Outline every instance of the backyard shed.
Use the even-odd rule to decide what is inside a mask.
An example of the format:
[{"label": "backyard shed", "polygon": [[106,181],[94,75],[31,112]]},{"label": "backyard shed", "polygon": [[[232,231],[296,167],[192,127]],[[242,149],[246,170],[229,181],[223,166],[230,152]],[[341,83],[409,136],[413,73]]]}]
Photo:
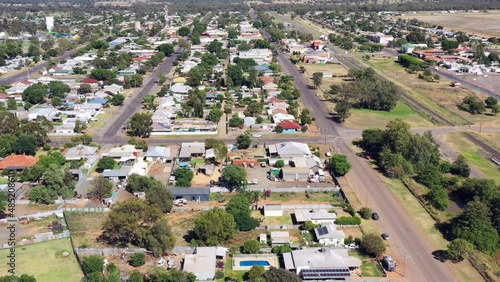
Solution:
[{"label": "backyard shed", "polygon": [[264,216],[277,216],[275,217],[283,216],[283,208],[281,204],[268,204],[264,206]]}]

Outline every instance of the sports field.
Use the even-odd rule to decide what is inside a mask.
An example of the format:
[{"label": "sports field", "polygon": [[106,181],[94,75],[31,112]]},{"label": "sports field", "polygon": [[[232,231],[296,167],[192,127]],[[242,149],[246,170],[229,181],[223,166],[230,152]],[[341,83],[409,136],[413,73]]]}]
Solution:
[{"label": "sports field", "polygon": [[[76,282],[81,281],[83,274],[72,249],[70,238],[56,240],[24,246],[20,246],[16,248],[16,264],[15,269],[16,275],[26,274],[34,276],[38,282]],[[0,264],[0,273],[7,275],[8,267],[6,263]],[[3,262],[9,253],[8,249],[0,250],[0,256]]]},{"label": "sports field", "polygon": [[401,18],[407,19],[411,19],[415,18],[422,21],[443,26],[448,29],[452,29],[456,31],[464,31],[468,33],[489,37],[500,37],[500,11],[489,11],[486,13],[481,12],[475,13],[449,13],[443,14],[439,12],[429,12],[405,15]]}]

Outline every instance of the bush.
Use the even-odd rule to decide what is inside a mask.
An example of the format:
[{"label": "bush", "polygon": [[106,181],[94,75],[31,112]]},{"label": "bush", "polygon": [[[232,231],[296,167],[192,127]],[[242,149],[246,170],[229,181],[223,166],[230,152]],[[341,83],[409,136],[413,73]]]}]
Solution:
[{"label": "bush", "polygon": [[368,234],[363,236],[361,242],[360,246],[362,251],[368,254],[372,255],[376,257],[380,257],[384,252],[386,250],[386,246],[383,240],[379,235],[375,234]]},{"label": "bush", "polygon": [[220,270],[216,272],[215,277],[217,279],[223,279],[225,275],[224,272],[225,271]]},{"label": "bush", "polygon": [[344,209],[344,211],[348,213],[352,216],[355,216],[356,215],[356,211],[351,205],[347,205]]},{"label": "bush", "polygon": [[313,223],[312,221],[308,221],[304,222],[304,223],[302,227],[303,230],[306,230],[311,231],[318,227],[318,225]]},{"label": "bush", "polygon": [[93,255],[85,257],[82,260],[82,268],[85,273],[88,274],[95,272],[101,273],[104,269],[104,259],[102,256],[98,255]]},{"label": "bush", "polygon": [[129,261],[128,261],[131,266],[138,267],[144,265],[146,261],[145,258],[145,254],[141,252],[137,252],[139,253],[136,253],[131,256]]},{"label": "bush", "polygon": [[329,164],[331,169],[335,175],[339,176],[343,176],[344,175],[351,170],[352,167],[348,160],[346,156],[341,154],[336,154],[330,158]]},{"label": "bush", "polygon": [[260,250],[260,242],[255,239],[251,239],[253,240],[248,240],[244,242],[243,247],[243,252],[247,254],[254,254],[259,252]]},{"label": "bush", "polygon": [[371,209],[367,207],[362,207],[364,208],[361,208],[359,212],[362,218],[365,219],[370,219],[372,212],[372,210]]},{"label": "bush", "polygon": [[355,216],[353,217],[341,217],[336,219],[335,224],[340,225],[360,225],[361,223],[361,218]]},{"label": "bush", "polygon": [[285,164],[283,160],[278,160],[277,162],[276,160],[275,166],[276,168],[280,168],[284,167]]}]

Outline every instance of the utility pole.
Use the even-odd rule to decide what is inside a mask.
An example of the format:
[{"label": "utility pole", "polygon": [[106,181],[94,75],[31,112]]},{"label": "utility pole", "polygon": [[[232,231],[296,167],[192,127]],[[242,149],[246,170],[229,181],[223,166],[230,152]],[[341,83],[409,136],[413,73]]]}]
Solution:
[{"label": "utility pole", "polygon": [[325,141],[324,145],[325,144],[326,145],[327,136],[326,132],[327,134],[327,130],[326,127],[324,131],[325,135],[324,133]]},{"label": "utility pole", "polygon": [[481,134],[482,128],[483,116],[481,116],[480,124],[479,131]]},{"label": "utility pole", "polygon": [[403,272],[403,277],[405,277],[406,265],[406,261],[408,258],[412,258],[412,257],[420,255],[419,254],[419,252],[415,253],[411,255],[407,255],[408,251],[405,251],[404,261]]}]

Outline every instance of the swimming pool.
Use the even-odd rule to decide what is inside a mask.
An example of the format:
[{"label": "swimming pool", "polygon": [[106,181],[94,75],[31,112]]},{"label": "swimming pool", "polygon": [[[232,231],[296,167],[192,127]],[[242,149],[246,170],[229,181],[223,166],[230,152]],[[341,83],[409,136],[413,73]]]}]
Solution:
[{"label": "swimming pool", "polygon": [[270,264],[268,261],[264,260],[243,260],[239,262],[239,266],[242,267],[251,267],[256,265],[257,266],[262,266],[267,267],[265,266],[270,266]]}]

